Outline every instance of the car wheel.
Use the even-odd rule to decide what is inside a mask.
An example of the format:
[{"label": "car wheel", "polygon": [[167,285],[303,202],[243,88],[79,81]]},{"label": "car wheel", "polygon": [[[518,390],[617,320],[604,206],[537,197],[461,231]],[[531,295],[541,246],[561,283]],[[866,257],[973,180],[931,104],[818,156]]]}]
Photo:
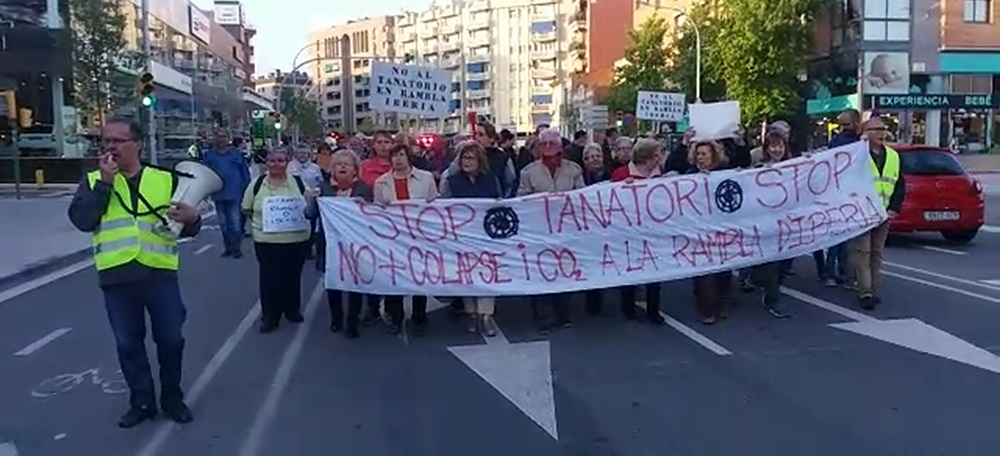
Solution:
[{"label": "car wheel", "polygon": [[975,238],[978,233],[978,230],[972,230],[974,231],[952,232],[941,232],[942,236],[948,241],[955,244],[960,245],[968,244],[970,242]]}]

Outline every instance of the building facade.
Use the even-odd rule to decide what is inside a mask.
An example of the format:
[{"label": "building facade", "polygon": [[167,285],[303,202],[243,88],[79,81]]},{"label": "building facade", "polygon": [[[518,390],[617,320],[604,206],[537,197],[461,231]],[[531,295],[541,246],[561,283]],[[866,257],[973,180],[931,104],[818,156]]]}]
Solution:
[{"label": "building facade", "polygon": [[1000,18],[993,0],[844,0],[818,28],[816,57],[808,73],[810,97],[806,107],[809,115],[821,122],[843,108],[873,109],[887,120],[899,141],[955,148],[972,153],[1000,150],[1000,36]]},{"label": "building facade", "polygon": [[278,99],[285,89],[291,90],[297,96],[316,98],[316,94],[312,93],[315,89],[312,84],[311,79],[306,72],[298,71],[291,73],[286,73],[279,70],[275,70],[266,75],[256,77],[253,79],[254,91],[259,95],[273,101]]},{"label": "building facade", "polygon": [[309,67],[307,73],[317,87],[315,91],[323,120],[329,129],[348,132],[371,130],[380,127],[389,127],[390,118],[375,112],[369,108],[370,92],[368,86],[373,61],[396,59],[395,16],[381,16],[362,19],[323,29],[310,34],[308,42],[303,50],[307,57],[298,59],[297,64]]}]

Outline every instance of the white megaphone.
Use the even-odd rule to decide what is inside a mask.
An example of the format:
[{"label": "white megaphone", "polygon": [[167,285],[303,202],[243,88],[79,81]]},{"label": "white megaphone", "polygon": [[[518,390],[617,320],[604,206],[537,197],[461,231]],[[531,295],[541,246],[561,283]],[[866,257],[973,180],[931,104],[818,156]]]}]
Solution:
[{"label": "white megaphone", "polygon": [[[196,208],[198,204],[212,194],[222,189],[223,183],[221,178],[210,168],[200,163],[192,161],[182,161],[175,166],[174,170],[178,176],[178,184],[171,201],[176,202],[182,202]],[[169,219],[164,226],[159,227],[158,232],[162,235],[173,238],[179,237],[183,227],[182,223]]]}]

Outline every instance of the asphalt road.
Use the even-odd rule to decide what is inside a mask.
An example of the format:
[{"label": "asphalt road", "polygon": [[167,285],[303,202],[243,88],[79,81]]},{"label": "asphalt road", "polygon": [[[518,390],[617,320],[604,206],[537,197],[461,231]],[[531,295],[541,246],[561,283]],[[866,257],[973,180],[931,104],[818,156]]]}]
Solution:
[{"label": "asphalt road", "polygon": [[[188,308],[186,382],[196,421],[182,427],[160,421],[125,431],[114,426],[127,401],[94,272],[84,264],[61,278],[43,277],[0,293],[0,456],[309,455],[419,456],[464,455],[682,456],[709,455],[841,456],[845,455],[972,456],[996,453],[1000,438],[994,427],[1000,415],[1000,359],[988,351],[1000,354],[1000,269],[1000,232],[985,232],[969,246],[951,247],[930,234],[897,240],[887,255],[886,303],[873,313],[860,315],[847,291],[822,287],[815,279],[810,258],[797,260],[797,275],[789,283],[791,319],[774,320],[747,294],[730,320],[709,328],[696,323],[689,282],[667,285],[665,309],[672,324],[659,328],[622,321],[610,307],[607,317],[590,318],[575,306],[575,327],[541,337],[533,332],[527,307],[518,302],[502,302],[498,320],[507,341],[485,343],[440,311],[432,313],[431,333],[425,338],[391,336],[369,327],[356,342],[327,332],[328,316],[317,289],[319,274],[310,270],[303,278],[304,296],[312,296],[306,324],[263,336],[256,332],[256,272],[254,259],[222,260],[218,232],[208,231],[183,247],[182,286]],[[991,207],[990,224],[1000,227],[1000,200]]]}]

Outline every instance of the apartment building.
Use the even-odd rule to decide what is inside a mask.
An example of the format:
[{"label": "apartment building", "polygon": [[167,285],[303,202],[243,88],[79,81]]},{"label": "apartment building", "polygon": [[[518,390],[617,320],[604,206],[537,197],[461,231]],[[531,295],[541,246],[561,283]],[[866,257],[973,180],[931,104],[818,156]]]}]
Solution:
[{"label": "apartment building", "polygon": [[564,130],[574,130],[580,127],[577,117],[580,107],[599,103],[608,93],[613,82],[615,66],[624,56],[624,50],[628,43],[628,32],[640,24],[650,15],[663,13],[659,3],[679,4],[685,2],[676,0],[604,0],[597,2],[589,0],[577,0],[573,13],[569,18],[569,27],[572,34],[570,40],[572,77],[571,108],[567,111],[571,117],[570,125]]},{"label": "apartment building", "polygon": [[253,78],[254,91],[258,94],[272,101],[277,100],[281,93],[286,90],[290,90],[298,96],[305,97],[316,97],[318,88],[314,90],[311,79],[306,72],[298,71],[291,73],[276,70],[264,75]]},{"label": "apartment building", "polygon": [[808,72],[809,98],[806,108],[808,115],[821,121],[843,108],[873,109],[886,118],[898,140],[938,146],[952,146],[969,153],[1000,150],[1000,20],[992,0],[842,0],[825,20],[817,26],[816,57]]},{"label": "apartment building", "polygon": [[[348,131],[369,130],[394,123],[397,119],[374,112],[369,106],[370,92],[368,86],[373,61],[396,59],[395,40],[395,15],[360,19],[310,33],[306,47],[309,63],[307,73],[318,87],[322,117],[328,129]],[[300,63],[308,60],[301,58]]]}]

